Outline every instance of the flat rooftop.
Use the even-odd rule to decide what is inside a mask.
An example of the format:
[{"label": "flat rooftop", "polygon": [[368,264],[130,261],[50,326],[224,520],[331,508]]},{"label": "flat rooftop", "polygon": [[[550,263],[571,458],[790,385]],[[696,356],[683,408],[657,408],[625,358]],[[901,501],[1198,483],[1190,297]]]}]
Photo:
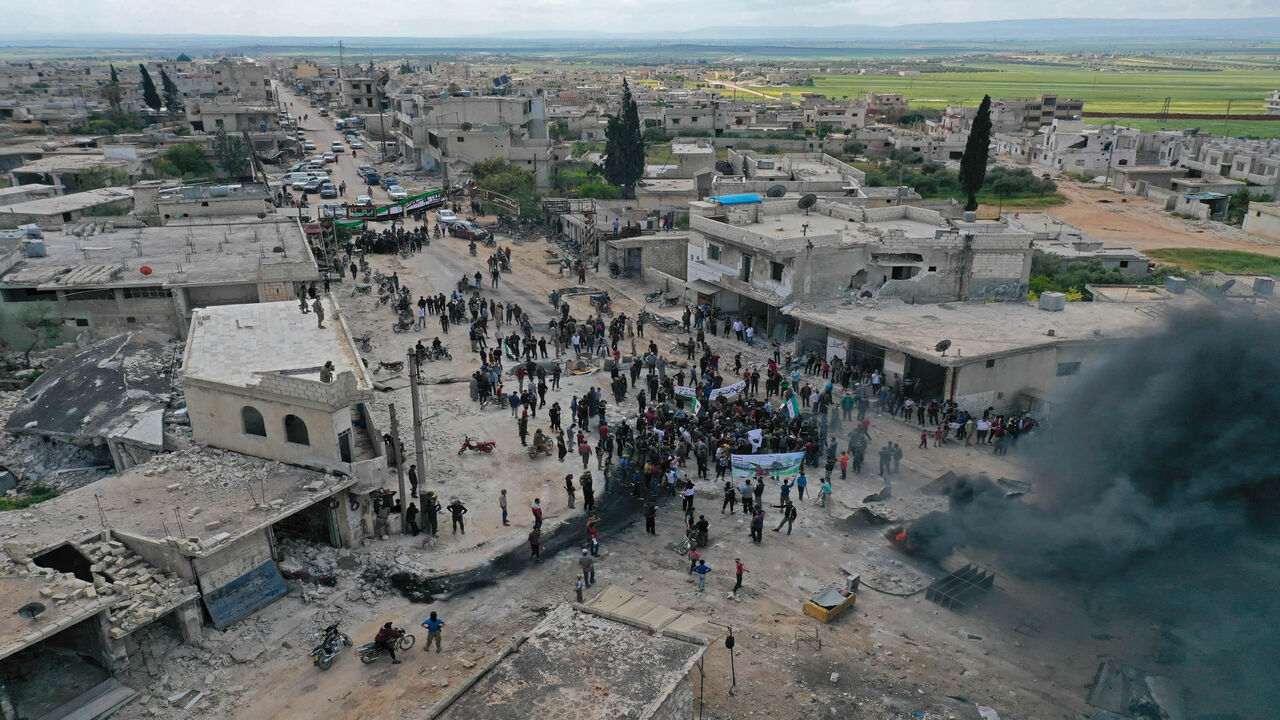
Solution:
[{"label": "flat rooftop", "polygon": [[108,187],[46,198],[42,198],[10,205],[0,211],[4,214],[40,216],[58,215],[62,213],[83,210],[105,204],[130,200],[133,196],[132,189],[126,188]]},{"label": "flat rooftop", "polygon": [[[1048,312],[1028,302],[911,304],[896,300],[878,299],[871,302],[836,302],[798,306],[787,314],[850,336],[946,366],[962,366],[980,359],[1073,342],[1102,341],[1151,334],[1163,329],[1169,312],[1209,307],[1209,302],[1193,291],[1182,294],[1153,298],[1148,302],[1071,302],[1060,312]],[[953,342],[945,358],[933,349],[943,338]]]},{"label": "flat rooftop", "polygon": [[194,311],[186,348],[182,375],[186,378],[242,387],[256,386],[262,373],[281,373],[310,380],[319,381],[319,369],[327,360],[334,363],[336,375],[344,371],[353,372],[359,389],[372,389],[372,384],[344,323],[338,316],[338,307],[330,296],[321,298],[325,311],[325,328],[319,329],[314,314],[302,314],[296,302],[276,302],[206,307]]},{"label": "flat rooftop", "polygon": [[[45,235],[46,257],[24,259],[0,278],[0,286],[34,287],[43,291],[77,287],[184,286],[236,284],[273,280],[286,281],[314,280],[318,275],[314,259],[296,220],[270,216],[264,219],[249,217],[201,218],[162,227],[127,228],[80,238],[67,233]],[[152,269],[150,276],[140,272],[143,265]]]},{"label": "flat rooftop", "polygon": [[437,717],[449,720],[524,720],[540,713],[534,711],[539,707],[547,717],[576,718],[608,718],[612,720],[638,720],[678,681],[682,679],[705,650],[705,646],[651,632],[576,609],[564,603],[549,613],[532,631],[529,638],[516,653],[508,655]]},{"label": "flat rooftop", "polygon": [[799,159],[792,158],[790,163],[793,179],[799,181],[843,181],[843,175],[834,168],[817,160]]},{"label": "flat rooftop", "polygon": [[102,516],[111,530],[157,540],[172,536],[179,539],[200,538],[202,548],[188,553],[196,555],[219,544],[255,531],[356,483],[355,477],[342,477],[219,449],[195,447],[158,456],[125,471],[22,510],[0,513],[0,539],[19,542],[38,552],[65,542],[81,540],[102,532]]},{"label": "flat rooftop", "polygon": [[107,158],[103,153],[93,154],[55,154],[37,159],[9,171],[13,173],[55,173],[74,172],[88,169],[98,165],[103,165],[107,167],[124,167],[129,163],[121,159]]}]

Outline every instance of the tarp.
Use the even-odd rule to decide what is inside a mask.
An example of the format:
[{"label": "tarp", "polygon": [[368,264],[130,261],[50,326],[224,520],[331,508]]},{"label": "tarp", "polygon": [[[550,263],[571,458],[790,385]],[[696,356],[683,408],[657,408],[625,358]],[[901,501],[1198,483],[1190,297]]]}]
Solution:
[{"label": "tarp", "polygon": [[731,455],[732,467],[732,474],[736,477],[755,477],[758,469],[763,468],[773,479],[780,479],[795,476],[799,474],[804,455],[802,451],[792,453],[741,455],[735,454]]},{"label": "tarp", "polygon": [[736,194],[719,196],[711,196],[708,199],[722,205],[734,205],[758,203],[762,203],[763,199],[759,194],[751,193]]}]

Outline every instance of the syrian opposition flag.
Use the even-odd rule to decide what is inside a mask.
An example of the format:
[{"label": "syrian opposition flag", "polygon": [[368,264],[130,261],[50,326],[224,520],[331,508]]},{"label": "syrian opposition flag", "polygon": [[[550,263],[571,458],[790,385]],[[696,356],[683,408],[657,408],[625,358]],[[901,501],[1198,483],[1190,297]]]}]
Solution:
[{"label": "syrian opposition flag", "polygon": [[701,404],[697,397],[696,391],[693,387],[680,386],[676,386],[675,393],[678,396],[688,398],[691,402],[691,410],[694,415],[700,414]]},{"label": "syrian opposition flag", "polygon": [[801,412],[800,404],[799,404],[797,396],[793,394],[784,404],[789,416],[794,419],[800,416]]}]

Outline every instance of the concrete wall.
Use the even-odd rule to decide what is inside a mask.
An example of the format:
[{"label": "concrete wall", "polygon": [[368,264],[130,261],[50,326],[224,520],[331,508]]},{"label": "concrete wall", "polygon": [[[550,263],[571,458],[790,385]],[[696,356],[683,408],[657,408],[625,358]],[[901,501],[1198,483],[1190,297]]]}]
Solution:
[{"label": "concrete wall", "polygon": [[1267,203],[1251,202],[1243,222],[1243,228],[1246,233],[1259,237],[1275,240],[1280,240],[1280,203]]},{"label": "concrete wall", "polygon": [[124,289],[108,290],[115,295],[114,299],[76,299],[84,296],[84,291],[60,291],[58,300],[50,310],[55,316],[68,320],[79,319],[88,321],[88,326],[80,326],[79,331],[87,330],[91,337],[106,337],[143,326],[158,330],[177,338],[184,327],[173,298],[126,298]]},{"label": "concrete wall", "polygon": [[658,241],[644,245],[642,260],[645,269],[652,269],[683,280],[687,280],[687,267],[685,259],[688,245],[688,235],[674,235],[654,239]]},{"label": "concrete wall", "polygon": [[[299,465],[349,470],[348,464],[341,462],[337,437],[339,433],[351,428],[349,407],[344,405],[336,411],[275,399],[247,391],[242,394],[186,382],[185,389],[194,440],[225,449]],[[306,425],[310,445],[303,445],[285,441],[284,417],[291,414],[301,418]],[[262,415],[268,437],[247,434],[242,431],[241,410],[245,406],[255,407]]]},{"label": "concrete wall", "polygon": [[206,557],[192,559],[201,592],[207,594],[226,585],[273,558],[267,529],[263,529],[219,547],[217,551]]},{"label": "concrete wall", "polygon": [[642,720],[691,720],[694,716],[694,686],[693,677],[697,673],[696,669],[691,671],[670,688],[668,693],[658,706],[648,713],[642,716]]},{"label": "concrete wall", "polygon": [[122,543],[131,551],[139,555],[147,562],[166,571],[175,573],[194,584],[196,578],[195,568],[189,558],[174,544],[154,539],[139,536],[113,529],[112,534],[115,539]]}]

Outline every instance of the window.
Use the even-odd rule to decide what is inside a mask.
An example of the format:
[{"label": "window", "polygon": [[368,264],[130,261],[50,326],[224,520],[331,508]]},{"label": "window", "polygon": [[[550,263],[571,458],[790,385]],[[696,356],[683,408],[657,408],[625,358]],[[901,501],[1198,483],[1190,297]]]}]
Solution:
[{"label": "window", "polygon": [[770,262],[770,274],[772,281],[781,282],[783,278],[784,264],[777,262]]},{"label": "window", "polygon": [[749,255],[743,255],[741,265],[740,280],[744,282],[750,282],[752,273],[753,263],[753,256]]},{"label": "window", "polygon": [[1128,268],[1129,266],[1129,261],[1120,261],[1119,263],[1119,267],[1122,268]]},{"label": "window", "polygon": [[164,298],[169,298],[173,296],[171,290],[159,287],[151,286],[147,287],[141,287],[125,288],[124,293],[125,299]]},{"label": "window", "polygon": [[91,290],[89,291],[76,291],[68,292],[64,298],[68,301],[115,301],[115,290]]},{"label": "window", "polygon": [[928,269],[929,272],[935,272],[937,271],[937,267],[935,266],[929,266]]},{"label": "window", "polygon": [[1075,375],[1079,372],[1081,366],[1081,362],[1066,362],[1062,363],[1058,363],[1056,375],[1060,377]]},{"label": "window", "polygon": [[73,318],[75,327],[89,327],[89,322],[87,318]]},{"label": "window", "polygon": [[264,419],[261,413],[251,406],[245,406],[241,408],[242,431],[244,434],[265,437],[267,436]]},{"label": "window", "polygon": [[993,359],[988,359],[985,363],[985,367],[988,368],[993,368],[995,365],[995,360]]},{"label": "window", "polygon": [[126,319],[126,323],[131,324],[137,323],[136,322],[136,317],[132,316],[127,316]]},{"label": "window", "polygon": [[719,261],[721,258],[721,254],[722,250],[720,246],[712,244],[707,245],[708,258],[715,261]]},{"label": "window", "polygon": [[285,417],[284,422],[286,440],[291,443],[303,445],[309,445],[309,437],[307,428],[304,421],[300,418],[291,414]]},{"label": "window", "polygon": [[680,123],[680,119],[678,118],[672,118],[671,120],[671,124],[674,125],[679,125]]}]

